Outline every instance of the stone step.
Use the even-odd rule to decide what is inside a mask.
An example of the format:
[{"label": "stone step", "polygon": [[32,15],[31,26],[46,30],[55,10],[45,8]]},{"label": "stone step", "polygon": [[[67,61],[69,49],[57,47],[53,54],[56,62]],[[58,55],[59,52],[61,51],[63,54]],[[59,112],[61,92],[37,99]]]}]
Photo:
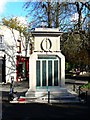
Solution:
[{"label": "stone step", "polygon": [[[63,96],[55,97],[50,96],[50,99],[49,99],[51,103],[55,102],[54,103],[60,102],[65,103],[71,102],[71,103],[75,102],[79,102],[79,98],[76,96],[71,96],[73,95],[69,96],[71,95],[67,96]],[[45,103],[43,102],[47,103],[48,101],[48,96],[47,95],[43,97],[31,97],[33,96],[26,97],[26,101],[40,102],[41,102]]]},{"label": "stone step", "polygon": [[[71,97],[67,98],[69,97],[65,97],[63,98],[53,98],[55,99],[51,98],[50,97],[50,101],[49,99],[50,103],[79,103],[80,102],[79,99],[75,98],[69,98]],[[37,102],[44,103],[48,103],[48,98],[47,97],[41,98],[43,99],[35,98],[36,97],[32,98],[28,97],[27,99],[26,97],[26,102]]]},{"label": "stone step", "polygon": [[55,102],[71,102],[69,101],[74,102],[79,102],[78,95],[73,91],[74,92],[70,91],[72,92],[69,91],[65,88],[56,87],[52,87],[47,90],[46,88],[35,89],[37,90],[34,91],[28,90],[26,94],[26,96],[25,96],[27,101],[38,102],[47,102],[48,100],[48,96],[50,99],[50,101]]},{"label": "stone step", "polygon": [[58,97],[56,96],[64,97],[68,96],[69,97],[74,97],[78,95],[74,95],[68,92],[49,92],[51,93],[46,92],[42,92],[32,91],[34,92],[30,91],[24,95],[27,97],[41,97],[48,96],[49,93],[51,97],[52,96],[55,97],[53,96]]},{"label": "stone step", "polygon": [[28,95],[32,96],[36,96],[42,94],[48,94],[49,91],[51,95],[52,94],[61,94],[59,95],[64,94],[69,94],[69,93],[66,88],[54,87],[49,87],[48,89],[44,88],[40,88],[35,90],[35,91],[30,90],[30,89],[26,92],[26,96],[30,96]]}]

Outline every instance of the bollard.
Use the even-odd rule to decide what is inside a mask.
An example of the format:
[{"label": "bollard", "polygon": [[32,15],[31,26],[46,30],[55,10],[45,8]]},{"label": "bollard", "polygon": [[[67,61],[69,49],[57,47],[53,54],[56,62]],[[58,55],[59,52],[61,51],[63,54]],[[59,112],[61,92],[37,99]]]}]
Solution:
[{"label": "bollard", "polygon": [[81,87],[81,86],[79,86],[79,95],[80,97]]},{"label": "bollard", "polygon": [[86,104],[87,102],[87,95],[88,91],[86,91],[85,98]]},{"label": "bollard", "polygon": [[78,90],[80,91],[78,91],[79,101],[81,100],[80,97],[80,93],[81,93],[80,89],[80,85]]},{"label": "bollard", "polygon": [[14,85],[13,87],[14,78],[15,77],[11,76],[10,88],[10,93],[13,93],[14,91]]},{"label": "bollard", "polygon": [[14,97],[13,96],[14,91],[13,84],[14,78],[15,77],[11,76],[10,89],[10,90],[8,98],[9,101],[12,101]]},{"label": "bollard", "polygon": [[75,84],[73,84],[73,91],[75,91]]},{"label": "bollard", "polygon": [[50,103],[50,91],[48,91],[48,103]]}]

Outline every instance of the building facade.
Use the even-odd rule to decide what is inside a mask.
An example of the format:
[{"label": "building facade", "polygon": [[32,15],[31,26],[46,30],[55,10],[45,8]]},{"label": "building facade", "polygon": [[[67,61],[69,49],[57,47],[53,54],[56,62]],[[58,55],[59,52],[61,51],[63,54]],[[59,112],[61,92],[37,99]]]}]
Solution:
[{"label": "building facade", "polygon": [[25,43],[25,39],[24,35],[19,33],[19,31],[12,29],[8,27],[4,26],[1,25],[0,28],[0,74],[2,74],[2,77],[1,82],[10,82],[11,77],[15,78],[14,79],[14,81],[20,81],[18,80],[28,79],[29,77],[29,59],[28,55],[27,57],[25,56],[26,52],[25,54],[26,48]]}]

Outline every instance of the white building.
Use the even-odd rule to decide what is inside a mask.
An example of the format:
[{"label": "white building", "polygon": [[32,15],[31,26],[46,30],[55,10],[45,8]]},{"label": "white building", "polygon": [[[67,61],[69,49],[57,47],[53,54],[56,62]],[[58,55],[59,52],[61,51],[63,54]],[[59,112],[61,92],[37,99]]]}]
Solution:
[{"label": "white building", "polygon": [[[11,77],[13,76],[15,81],[22,80],[20,79],[25,79],[26,76],[24,75],[26,75],[25,68],[26,70],[25,66],[27,63],[27,67],[29,63],[26,62],[30,60],[29,59],[28,56],[26,59],[25,54],[25,37],[16,30],[10,28],[5,26],[0,25],[0,65],[1,63],[0,67],[1,65],[0,69],[2,73],[1,72],[2,76],[2,81],[0,82],[10,82]],[[28,70],[27,71],[28,73]]]}]

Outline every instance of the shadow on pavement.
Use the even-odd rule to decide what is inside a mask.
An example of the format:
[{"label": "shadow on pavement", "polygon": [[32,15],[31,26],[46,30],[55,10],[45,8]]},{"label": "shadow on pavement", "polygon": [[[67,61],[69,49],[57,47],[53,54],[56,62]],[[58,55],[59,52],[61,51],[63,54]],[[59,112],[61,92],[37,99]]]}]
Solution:
[{"label": "shadow on pavement", "polygon": [[[4,103],[8,103],[9,101],[8,102],[9,92],[7,91],[2,91],[2,102]],[[22,92],[17,92],[18,99],[20,96],[25,96],[26,91]]]},{"label": "shadow on pavement", "polygon": [[[49,120],[47,119],[51,120],[50,119],[54,120],[58,119],[63,120],[67,119],[76,120],[89,120],[89,116],[90,112],[89,107],[90,109],[90,90],[88,93],[87,103],[83,104],[84,103],[76,103],[74,104],[70,103],[66,104],[64,103],[56,104],[52,104],[36,103],[19,103],[21,104],[15,103],[9,103],[4,101],[2,105],[2,120],[29,120],[38,119],[42,120],[44,119]],[[8,94],[8,92],[4,92],[4,95]],[[22,93],[24,96],[24,93],[20,92],[19,94],[21,95]]]},{"label": "shadow on pavement", "polygon": [[40,119],[54,119],[56,120],[58,118],[62,120],[63,119],[81,120],[88,120],[88,107],[85,105],[74,105],[70,104],[72,105],[68,104],[42,104],[36,103],[20,104],[11,104],[3,103],[2,111],[3,110],[2,116],[2,120],[25,120]]}]

